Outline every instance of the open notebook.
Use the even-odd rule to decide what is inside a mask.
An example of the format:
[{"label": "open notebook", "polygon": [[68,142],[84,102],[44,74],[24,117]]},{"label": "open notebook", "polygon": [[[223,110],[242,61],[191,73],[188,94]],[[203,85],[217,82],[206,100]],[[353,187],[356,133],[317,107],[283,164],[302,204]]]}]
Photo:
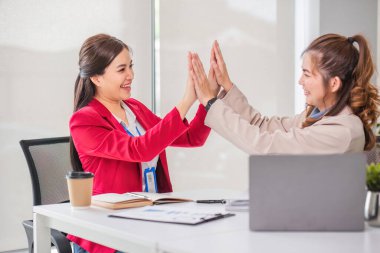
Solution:
[{"label": "open notebook", "polygon": [[98,206],[111,209],[120,209],[145,206],[172,203],[189,202],[193,200],[189,199],[181,198],[174,197],[160,193],[136,192],[131,192],[129,193],[118,194],[116,193],[109,193],[92,196],[92,204]]}]

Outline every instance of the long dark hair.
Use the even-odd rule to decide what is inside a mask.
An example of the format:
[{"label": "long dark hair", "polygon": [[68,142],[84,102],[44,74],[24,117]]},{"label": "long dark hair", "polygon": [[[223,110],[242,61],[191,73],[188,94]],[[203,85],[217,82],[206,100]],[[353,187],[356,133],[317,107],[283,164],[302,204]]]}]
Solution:
[{"label": "long dark hair", "polygon": [[[130,51],[129,47],[119,39],[105,34],[97,34],[85,40],[79,52],[79,73],[75,82],[74,95],[74,112],[87,105],[94,97],[96,89],[90,78],[96,75],[102,75],[107,67],[124,48]],[[70,135],[70,154],[72,167],[76,171],[84,171],[72,138]]]},{"label": "long dark hair", "polygon": [[[350,37],[346,37],[336,34],[326,34],[314,40],[306,49],[304,53],[309,52],[313,63],[321,74],[323,78],[325,89],[330,79],[334,77],[339,77],[342,83],[337,95],[337,100],[335,104],[325,115],[328,116],[334,116],[341,112],[346,105],[350,106],[354,114],[360,118],[363,124],[365,136],[365,150],[369,150],[373,148],[376,141],[375,136],[371,128],[376,122],[379,115],[378,107],[380,102],[377,88],[369,82],[374,72],[374,65],[372,61],[371,53],[366,39],[361,35],[357,35]],[[315,119],[307,117],[302,127],[306,127],[312,125],[320,119]],[[314,108],[310,105],[307,109],[307,116],[309,116]]]}]

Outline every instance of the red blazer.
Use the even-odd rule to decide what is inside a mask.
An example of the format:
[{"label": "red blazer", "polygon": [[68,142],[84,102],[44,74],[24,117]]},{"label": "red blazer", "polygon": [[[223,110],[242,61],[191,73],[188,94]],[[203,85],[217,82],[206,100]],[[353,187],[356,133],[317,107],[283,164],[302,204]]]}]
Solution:
[{"label": "red blazer", "polygon": [[[158,192],[172,192],[165,150],[167,146],[190,147],[198,147],[204,144],[210,132],[210,128],[204,125],[204,120],[207,113],[201,104],[194,118],[189,125],[187,120],[182,120],[176,107],[162,119],[157,116],[141,103],[131,98],[124,101],[136,116],[137,120],[146,131],[143,136],[135,137],[129,136],[107,108],[101,104],[98,100],[94,99],[86,106],[74,113],[70,121],[70,132],[76,148],[84,170],[94,173],[93,195],[110,192],[121,193],[136,191],[142,191],[141,162],[151,161],[155,156],[160,155],[156,170]],[[114,250],[68,234],[68,238],[89,252],[114,252]]]}]

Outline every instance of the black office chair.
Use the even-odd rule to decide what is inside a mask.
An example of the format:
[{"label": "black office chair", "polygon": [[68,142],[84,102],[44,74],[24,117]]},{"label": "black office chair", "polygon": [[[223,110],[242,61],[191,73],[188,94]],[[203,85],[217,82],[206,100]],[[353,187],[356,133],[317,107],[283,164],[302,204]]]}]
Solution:
[{"label": "black office chair", "polygon": [[[69,152],[69,137],[59,137],[57,138],[51,138],[27,140],[21,140],[20,144],[26,158],[32,180],[33,196],[33,205],[55,204],[69,201],[68,192],[65,176],[67,172],[72,170]],[[62,232],[52,229],[51,230],[51,237],[52,245],[54,245],[59,253],[72,253],[70,242]],[[34,244],[33,235],[33,220],[25,220],[22,223],[26,232],[28,243],[29,252],[32,253]]]}]

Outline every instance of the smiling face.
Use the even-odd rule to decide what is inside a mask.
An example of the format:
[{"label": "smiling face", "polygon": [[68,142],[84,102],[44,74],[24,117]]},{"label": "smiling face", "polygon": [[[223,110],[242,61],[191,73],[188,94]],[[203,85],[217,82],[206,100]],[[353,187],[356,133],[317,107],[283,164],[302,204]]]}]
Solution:
[{"label": "smiling face", "polygon": [[310,52],[308,52],[303,55],[302,73],[299,83],[303,88],[306,99],[306,104],[317,107],[321,112],[331,107],[335,103],[336,91],[336,82],[335,78],[330,79],[326,88],[325,86],[322,74],[318,70]]},{"label": "smiling face", "polygon": [[128,50],[124,48],[114,59],[107,67],[102,75],[98,75],[91,78],[92,82],[96,85],[96,90],[95,97],[96,97],[104,101],[120,103],[123,100],[130,98],[131,94],[131,86],[134,76],[132,59]]}]

